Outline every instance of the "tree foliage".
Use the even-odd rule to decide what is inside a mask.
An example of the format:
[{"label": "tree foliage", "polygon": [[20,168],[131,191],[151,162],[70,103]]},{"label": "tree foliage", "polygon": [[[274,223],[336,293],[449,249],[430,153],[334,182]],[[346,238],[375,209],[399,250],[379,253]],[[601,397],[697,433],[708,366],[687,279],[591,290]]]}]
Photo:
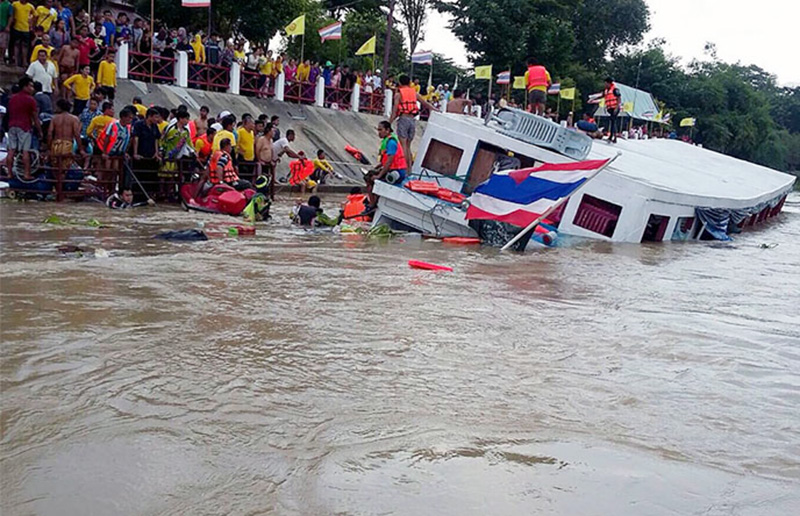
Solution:
[{"label": "tree foliage", "polygon": [[427,11],[429,4],[429,0],[399,0],[397,5],[405,27],[409,42],[409,53],[412,54],[416,51],[418,44],[424,36],[423,29],[427,16]]}]

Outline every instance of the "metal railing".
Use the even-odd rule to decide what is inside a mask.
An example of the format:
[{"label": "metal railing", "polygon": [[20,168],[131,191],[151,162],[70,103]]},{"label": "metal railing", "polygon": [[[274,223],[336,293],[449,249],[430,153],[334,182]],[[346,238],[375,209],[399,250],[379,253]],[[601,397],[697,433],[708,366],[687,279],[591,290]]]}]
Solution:
[{"label": "metal railing", "polygon": [[178,59],[131,51],[129,54],[129,69],[128,74],[132,78],[149,82],[151,81],[170,84],[175,82],[175,66]]},{"label": "metal railing", "polygon": [[242,69],[240,87],[240,92],[247,96],[254,96],[259,98],[272,97],[275,95],[275,77],[267,76],[251,70]]}]

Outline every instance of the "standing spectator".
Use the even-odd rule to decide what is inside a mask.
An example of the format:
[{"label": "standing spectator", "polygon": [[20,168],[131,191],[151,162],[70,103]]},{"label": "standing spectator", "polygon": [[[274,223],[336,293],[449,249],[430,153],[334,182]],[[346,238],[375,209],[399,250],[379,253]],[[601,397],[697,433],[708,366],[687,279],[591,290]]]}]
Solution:
[{"label": "standing spectator", "polygon": [[151,182],[155,180],[159,165],[158,144],[161,135],[157,125],[157,119],[159,115],[158,109],[150,108],[146,110],[144,119],[134,122],[132,130],[132,136],[133,168],[136,173],[141,172],[145,172],[146,177],[144,182]]},{"label": "standing spectator", "polygon": [[220,61],[220,56],[221,50],[218,41],[218,35],[213,34],[206,40],[206,56],[208,64],[214,65],[218,65]]},{"label": "standing spectator", "polygon": [[88,26],[84,25],[79,30],[79,38],[78,36],[80,54],[79,65],[81,67],[91,65],[91,54],[96,51],[96,45],[93,39],[88,35]]},{"label": "standing spectator", "polygon": [[31,49],[31,37],[32,25],[35,9],[33,5],[26,0],[17,0],[12,3],[12,14],[13,22],[11,28],[10,40],[13,51],[15,64],[20,67],[25,66],[27,58]]},{"label": "standing spectator", "polygon": [[58,17],[58,13],[53,6],[53,0],[45,0],[42,5],[35,8],[36,17],[36,21],[35,25],[41,27],[44,33],[48,33],[49,32],[54,21]]},{"label": "standing spectator", "polygon": [[285,79],[288,84],[295,82],[296,78],[297,67],[295,59],[290,59],[287,65],[285,66],[284,71],[285,75]]},{"label": "standing spectator", "polygon": [[57,56],[57,61],[62,82],[77,72],[79,68],[80,56],[79,41],[76,39],[71,41],[69,45],[64,45],[59,52]]},{"label": "standing spectator", "polygon": [[12,171],[16,152],[22,152],[25,180],[31,180],[31,168],[30,157],[32,130],[34,126],[41,135],[41,129],[36,102],[33,97],[34,88],[32,78],[25,76],[18,82],[19,92],[11,96],[8,103],[8,124],[9,128],[8,135],[7,170]]},{"label": "standing spectator", "polygon": [[173,182],[179,170],[178,166],[178,162],[181,158],[193,155],[194,149],[192,145],[188,124],[190,120],[190,116],[188,112],[184,110],[179,110],[176,114],[175,120],[170,122],[165,131],[160,141],[160,148],[162,161],[162,165],[159,174],[161,184],[162,194],[168,195],[175,192],[169,192],[169,183]]},{"label": "standing spectator", "polygon": [[95,97],[90,98],[86,107],[79,115],[79,119],[81,123],[81,133],[82,137],[87,137],[87,129],[94,118],[102,114],[98,107],[98,102]]},{"label": "standing spectator", "polygon": [[176,45],[176,50],[186,52],[187,56],[189,62],[194,62],[196,57],[195,54],[194,49],[190,43],[188,37],[186,30],[184,28],[180,28],[178,32],[178,42]]},{"label": "standing spectator", "polygon": [[235,58],[235,53],[234,46],[233,42],[228,42],[225,48],[221,53],[220,60],[220,65],[226,68],[230,68]]},{"label": "standing spectator", "polygon": [[37,55],[37,60],[31,63],[26,71],[26,75],[42,85],[42,89],[45,93],[52,94],[57,84],[57,74],[56,69],[53,63],[47,59],[47,52],[44,50],[40,50]]},{"label": "standing spectator", "polygon": [[53,117],[53,105],[52,94],[48,93],[42,91],[42,85],[38,82],[34,82],[34,99],[36,102],[40,121],[42,125],[42,136],[46,135],[48,131],[49,125]]},{"label": "standing spectator", "polygon": [[161,56],[163,51],[167,49],[168,36],[168,32],[166,28],[162,26],[159,30],[153,37],[152,43],[154,56]]},{"label": "standing spectator", "polygon": [[90,73],[90,67],[88,64],[80,67],[80,73],[73,75],[63,82],[63,86],[65,91],[66,98],[66,92],[71,92],[74,98],[73,105],[73,114],[80,115],[84,110],[96,87],[95,82]]},{"label": "standing spectator", "polygon": [[335,88],[339,88],[341,84],[342,78],[342,74],[341,67],[337,66],[331,78],[331,85]]},{"label": "standing spectator", "polygon": [[115,42],[115,46],[118,47],[124,42],[129,42],[132,36],[132,33],[127,14],[123,13],[120,13],[117,18],[116,29]]},{"label": "standing spectator", "polygon": [[237,129],[237,149],[240,159],[247,162],[253,162],[255,158],[255,144],[254,121],[251,115],[245,115],[243,118],[241,127]]},{"label": "standing spectator", "polygon": [[272,127],[273,137],[273,142],[279,140],[281,136],[279,127],[280,119],[278,115],[273,115],[270,120],[270,123]]},{"label": "standing spectator", "polygon": [[355,83],[355,76],[351,72],[349,66],[345,65],[342,70],[340,80],[338,87],[343,90],[352,90]]},{"label": "standing spectator", "polygon": [[220,144],[223,139],[229,139],[233,146],[233,150],[235,151],[236,137],[234,134],[233,129],[235,122],[235,117],[231,115],[227,115],[221,119],[222,130],[218,130],[212,143],[212,150],[217,152],[220,148]]},{"label": "standing spectator", "polygon": [[43,35],[42,42],[34,47],[31,54],[30,63],[34,62],[37,58],[39,50],[45,50],[47,53],[48,60],[52,60],[52,53],[54,49],[50,44],[50,39],[49,35]]},{"label": "standing spectator", "polygon": [[330,87],[332,84],[332,69],[333,65],[332,65],[331,61],[327,61],[323,70],[322,73],[324,81],[326,87]]},{"label": "standing spectator", "polygon": [[135,18],[133,23],[132,32],[132,48],[138,48],[144,34],[143,24],[143,20],[140,18]]},{"label": "standing spectator", "polygon": [[117,83],[116,70],[116,65],[114,61],[115,53],[109,50],[106,54],[105,58],[99,65],[97,76],[97,86],[107,99],[113,102],[115,95],[115,91]]},{"label": "standing spectator", "polygon": [[141,53],[149,55],[151,51],[151,47],[153,41],[150,29],[148,25],[143,25],[143,32],[138,44],[135,46],[135,50]]},{"label": "standing spectator", "polygon": [[245,64],[246,56],[244,49],[244,41],[240,39],[236,41],[234,52],[234,59],[238,61],[242,66]]},{"label": "standing spectator", "polygon": [[368,94],[372,93],[374,89],[374,81],[371,70],[367,70],[364,76],[363,83],[364,81],[364,92]]},{"label": "standing spectator", "polygon": [[77,32],[75,23],[75,19],[71,10],[62,0],[56,0],[55,2],[56,8],[58,12],[58,19],[65,21],[65,28],[72,38],[73,37],[77,36]]},{"label": "standing spectator", "polygon": [[[93,116],[85,130],[85,135],[93,141],[97,141],[99,134],[107,124],[113,121],[113,103],[107,101],[102,103],[101,112]],[[99,149],[96,145],[97,154],[100,154]]]},{"label": "standing spectator", "polygon": [[296,71],[296,78],[298,82],[304,83],[309,81],[311,67],[311,63],[309,59],[306,59],[305,61],[298,64]]},{"label": "standing spectator", "polygon": [[609,115],[609,136],[608,141],[612,143],[617,143],[617,133],[619,130],[617,119],[620,113],[621,97],[620,91],[611,77],[607,77],[605,80],[605,87],[603,91],[603,96],[605,103],[605,107]]},{"label": "standing spectator", "polygon": [[308,82],[312,85],[316,85],[317,79],[322,73],[320,67],[319,62],[314,62],[309,71]]},{"label": "standing spectator", "polygon": [[[420,104],[432,112],[435,108],[417,93],[410,84],[410,78],[404,74],[399,77],[400,85],[396,93],[391,117],[389,121],[390,125],[395,120],[397,120],[397,132],[396,136],[403,149],[403,153],[409,166],[413,163],[413,156],[411,153],[411,143],[415,137],[416,123],[415,118],[419,113],[419,106]],[[389,133],[391,133],[391,127],[389,127]]]},{"label": "standing spectator", "polygon": [[67,31],[65,23],[63,20],[59,19],[49,32],[49,39],[56,51],[60,51],[63,46],[69,44],[71,38],[69,33]]},{"label": "standing spectator", "polygon": [[193,38],[191,44],[194,54],[194,62],[197,63],[202,64],[206,62],[206,53],[205,48],[202,42],[202,33],[196,33]]},{"label": "standing spectator", "polygon": [[116,33],[116,26],[113,20],[112,14],[110,10],[106,10],[103,12],[104,18],[102,24],[104,28],[105,32],[104,39],[104,45],[110,48],[114,46]]},{"label": "standing spectator", "polygon": [[9,47],[10,23],[12,19],[13,8],[11,2],[8,0],[2,0],[0,3],[0,61],[7,62],[6,57],[6,53]]},{"label": "standing spectator", "polygon": [[85,27],[90,30],[89,24],[90,25],[91,18],[89,14],[85,9],[81,7],[78,11],[75,17],[76,32],[80,35],[81,28]]},{"label": "standing spectator", "polygon": [[124,108],[120,111],[118,120],[112,119],[99,133],[97,139],[97,145],[103,157],[103,171],[98,173],[98,179],[107,186],[113,182],[109,180],[108,173],[118,173],[122,167],[122,160],[126,153],[130,144],[131,130],[130,126],[133,118],[133,114],[128,108]]}]

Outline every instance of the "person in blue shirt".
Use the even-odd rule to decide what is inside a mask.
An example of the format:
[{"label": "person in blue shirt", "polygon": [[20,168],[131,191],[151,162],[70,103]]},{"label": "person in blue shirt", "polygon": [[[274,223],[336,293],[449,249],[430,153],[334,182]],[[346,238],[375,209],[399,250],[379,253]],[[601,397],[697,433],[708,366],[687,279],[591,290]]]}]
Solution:
[{"label": "person in blue shirt", "polygon": [[332,70],[333,64],[329,61],[327,61],[324,68],[322,73],[326,87],[332,86]]},{"label": "person in blue shirt", "polygon": [[62,0],[56,0],[55,5],[58,12],[58,20],[63,20],[65,23],[65,29],[70,33],[71,37],[76,38],[77,34],[75,23],[75,19],[71,10]]},{"label": "person in blue shirt", "polygon": [[106,46],[113,46],[115,41],[116,31],[116,26],[113,20],[112,14],[110,10],[104,10],[104,17],[103,26],[106,30],[104,42]]}]

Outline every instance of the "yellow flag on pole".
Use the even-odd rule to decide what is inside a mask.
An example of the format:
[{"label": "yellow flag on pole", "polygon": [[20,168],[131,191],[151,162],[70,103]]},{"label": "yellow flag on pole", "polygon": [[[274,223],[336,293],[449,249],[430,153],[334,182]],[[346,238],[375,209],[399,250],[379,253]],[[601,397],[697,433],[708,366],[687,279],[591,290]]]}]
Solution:
[{"label": "yellow flag on pole", "polygon": [[479,79],[492,80],[492,65],[486,65],[484,66],[479,66],[475,67],[474,71],[475,75],[475,79]]},{"label": "yellow flag on pole", "polygon": [[695,126],[696,122],[696,120],[697,119],[689,117],[691,118],[685,118],[680,121],[680,127],[691,127]]},{"label": "yellow flag on pole", "polygon": [[526,89],[526,85],[525,78],[524,76],[515,76],[514,78],[513,85],[513,89]]},{"label": "yellow flag on pole", "polygon": [[634,103],[629,101],[624,103],[622,109],[623,112],[632,114],[634,111]]},{"label": "yellow flag on pole", "polygon": [[572,87],[574,88],[565,88],[560,90],[560,97],[566,100],[574,100],[576,91],[576,88]]},{"label": "yellow flag on pole", "polygon": [[305,30],[305,13],[292,21],[285,29],[287,35],[290,36],[303,35]]},{"label": "yellow flag on pole", "polygon": [[356,51],[355,55],[366,55],[375,54],[376,48],[376,36],[373,36],[368,40]]}]

